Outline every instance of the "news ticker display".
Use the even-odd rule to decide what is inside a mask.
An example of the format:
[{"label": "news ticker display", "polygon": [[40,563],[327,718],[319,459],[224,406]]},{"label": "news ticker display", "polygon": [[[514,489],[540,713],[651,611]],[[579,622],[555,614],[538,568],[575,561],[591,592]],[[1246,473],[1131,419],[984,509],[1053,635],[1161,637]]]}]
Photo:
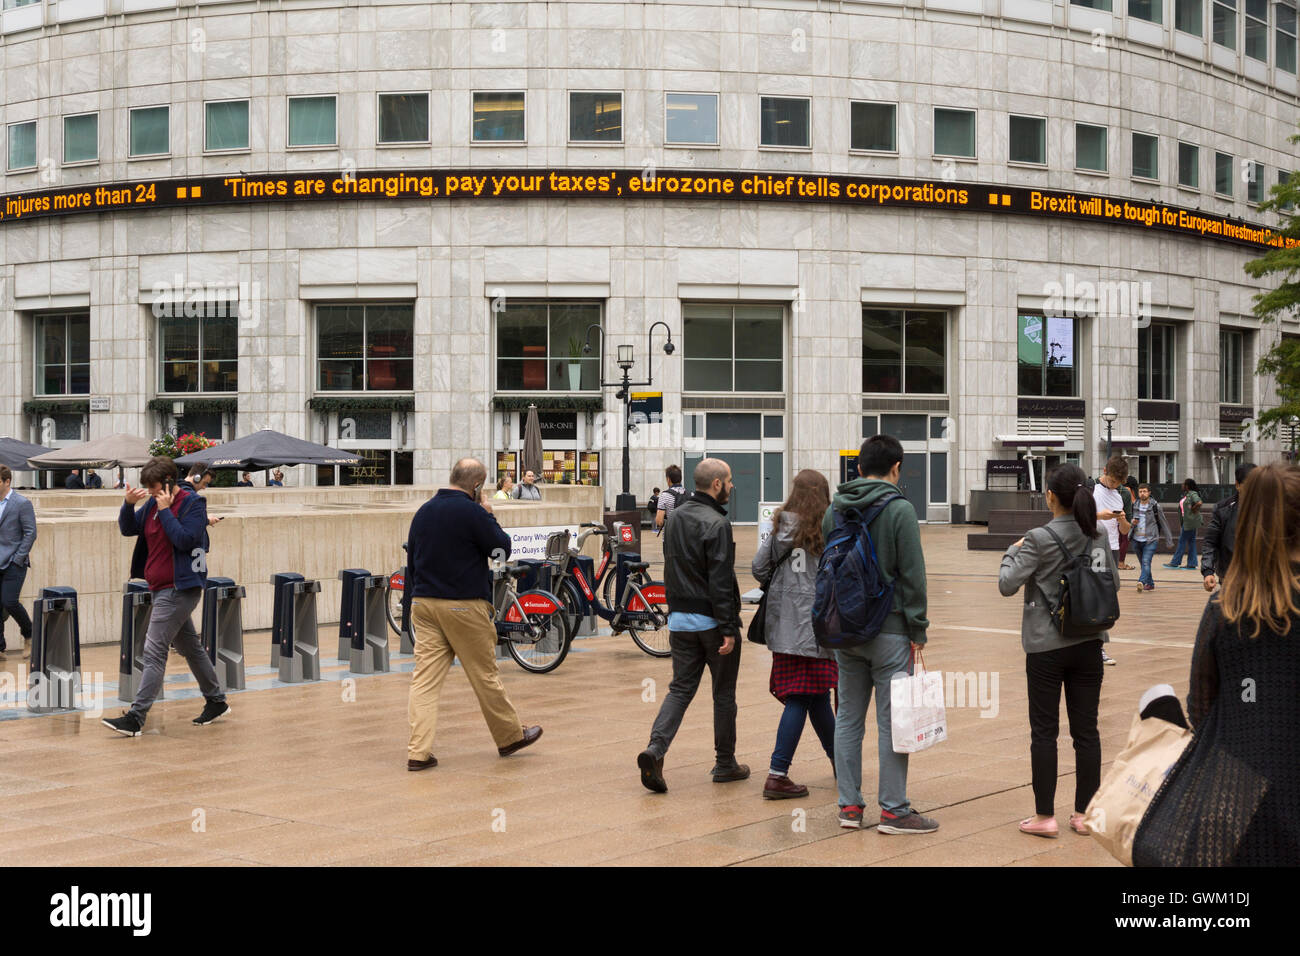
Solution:
[{"label": "news ticker display", "polygon": [[1300,246],[1300,242],[1266,227],[1171,205],[1067,191],[941,181],[795,173],[681,170],[570,169],[566,168],[488,169],[479,168],[277,173],[155,180],[58,188],[4,195],[0,204],[0,222],[13,223],[66,215],[209,206],[264,205],[283,202],[371,200],[382,201],[449,200],[492,202],[532,198],[596,199],[633,202],[648,199],[827,203],[865,208],[930,208],[1046,218],[1062,222],[1110,223],[1259,248]]}]

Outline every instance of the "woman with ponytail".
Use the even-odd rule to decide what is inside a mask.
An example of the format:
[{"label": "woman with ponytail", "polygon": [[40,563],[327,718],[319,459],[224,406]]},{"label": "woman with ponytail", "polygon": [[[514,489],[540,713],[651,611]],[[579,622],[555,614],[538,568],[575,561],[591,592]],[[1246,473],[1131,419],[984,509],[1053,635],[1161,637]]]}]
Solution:
[{"label": "woman with ponytail", "polygon": [[[1019,824],[1021,832],[1053,839],[1059,835],[1053,808],[1057,779],[1057,744],[1061,692],[1064,687],[1070,733],[1076,753],[1076,785],[1070,825],[1078,834],[1088,835],[1081,818],[1100,783],[1102,762],[1098,723],[1098,707],[1103,674],[1101,646],[1108,639],[1106,631],[1063,638],[1052,619],[1050,609],[1060,602],[1060,575],[1073,556],[1090,553],[1096,567],[1107,566],[1117,593],[1121,582],[1105,528],[1099,527],[1096,505],[1081,468],[1066,463],[1051,470],[1046,481],[1046,501],[1053,516],[1047,525],[1032,530],[1010,547],[1002,559],[998,589],[1006,597],[1025,587],[1022,635],[1028,685],[1032,779],[1036,813]],[[1064,544],[1065,554],[1052,535]]]}]

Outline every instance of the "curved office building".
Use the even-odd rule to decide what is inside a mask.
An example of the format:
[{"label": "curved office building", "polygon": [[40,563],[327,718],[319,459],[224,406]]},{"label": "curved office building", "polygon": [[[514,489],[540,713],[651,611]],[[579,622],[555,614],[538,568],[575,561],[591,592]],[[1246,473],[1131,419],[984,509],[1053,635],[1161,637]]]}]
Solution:
[{"label": "curved office building", "polygon": [[975,490],[1014,486],[1027,451],[1036,483],[1044,463],[1068,458],[1096,470],[1106,450],[1105,407],[1116,409],[1110,437],[1145,481],[1214,480],[1239,459],[1277,456],[1288,440],[1259,441],[1251,421],[1274,397],[1253,363],[1290,326],[1258,325],[1244,264],[1268,248],[1279,218],[1256,207],[1297,165],[1297,32],[1294,0],[992,0],[743,4],[736,2],[330,2],[326,0],[4,0],[0,59],[5,164],[0,212],[0,433],[56,446],[117,431],[153,435],[178,427],[229,438],[266,426],[364,452],[365,467],[291,475],[290,482],[441,482],[455,458],[472,453],[513,471],[527,405],[540,409],[548,480],[598,481],[613,493],[621,487],[624,425],[618,346],[629,346],[638,425],[631,437],[631,491],[643,501],[669,462],[723,456],[736,473],[734,519],[748,522],[806,466],[836,476],[864,435],[885,430],[905,442],[904,488],[924,519],[961,519]]}]

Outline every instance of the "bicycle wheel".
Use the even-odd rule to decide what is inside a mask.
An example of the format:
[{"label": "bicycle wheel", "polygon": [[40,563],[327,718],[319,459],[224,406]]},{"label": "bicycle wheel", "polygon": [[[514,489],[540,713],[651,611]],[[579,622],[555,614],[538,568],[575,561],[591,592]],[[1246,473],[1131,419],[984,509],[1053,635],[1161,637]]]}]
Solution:
[{"label": "bicycle wheel", "polygon": [[610,565],[603,583],[602,597],[605,608],[612,609],[617,605],[619,596],[617,592],[617,565],[616,556],[611,556]]},{"label": "bicycle wheel", "polygon": [[583,615],[581,603],[576,587],[572,581],[565,581],[559,592],[559,596],[564,609],[564,613],[568,621],[570,641],[576,635]]},{"label": "bicycle wheel", "polygon": [[671,656],[670,633],[668,626],[668,609],[664,584],[660,582],[652,582],[638,574],[633,580],[636,586],[630,589],[627,605],[628,611],[650,611],[659,620],[628,622],[627,628],[634,642],[645,652],[653,657],[664,658]]},{"label": "bicycle wheel", "polygon": [[405,589],[404,571],[400,569],[389,575],[385,588],[385,612],[388,623],[395,635],[401,636],[402,606]]},{"label": "bicycle wheel", "polygon": [[532,623],[542,626],[543,633],[536,642],[514,639],[523,635],[507,634],[507,648],[513,659],[524,669],[534,673],[547,673],[558,667],[568,653],[571,637],[569,621],[560,598],[546,591],[530,590],[517,594],[517,606],[513,603],[506,611],[506,621],[518,621],[520,605]]}]

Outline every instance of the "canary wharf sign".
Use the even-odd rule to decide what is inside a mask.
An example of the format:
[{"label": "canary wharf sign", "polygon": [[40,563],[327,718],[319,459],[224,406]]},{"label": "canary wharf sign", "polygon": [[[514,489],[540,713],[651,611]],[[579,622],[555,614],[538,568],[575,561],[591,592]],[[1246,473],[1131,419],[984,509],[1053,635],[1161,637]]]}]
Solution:
[{"label": "canary wharf sign", "polygon": [[284,202],[369,201],[400,202],[452,200],[485,203],[534,198],[594,199],[634,203],[645,199],[825,203],[869,209],[924,208],[1044,218],[1064,223],[1106,223],[1262,248],[1300,245],[1266,227],[1171,205],[1067,191],[956,182],[814,174],[693,170],[533,169],[395,169],[371,171],[274,173],[140,181],[67,187],[0,196],[0,223],[22,222],[63,215],[214,206],[258,206]]}]

